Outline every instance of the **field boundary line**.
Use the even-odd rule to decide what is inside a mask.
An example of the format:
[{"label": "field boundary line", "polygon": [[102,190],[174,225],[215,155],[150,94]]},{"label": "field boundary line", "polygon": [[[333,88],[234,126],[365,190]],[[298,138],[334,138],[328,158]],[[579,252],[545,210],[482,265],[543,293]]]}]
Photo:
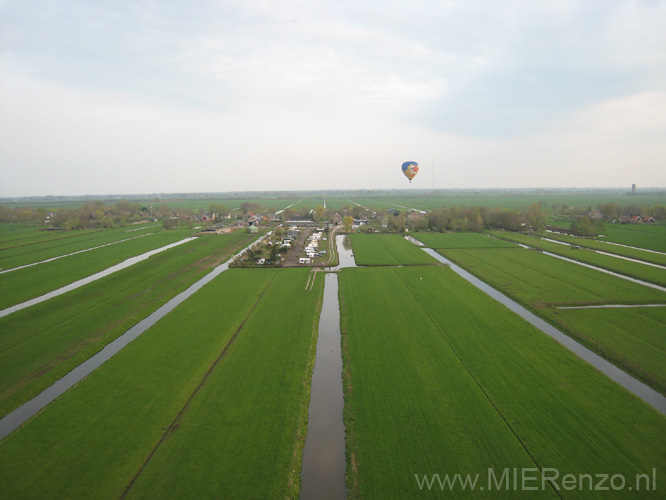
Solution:
[{"label": "field boundary line", "polygon": [[93,247],[88,248],[70,253],[43,260],[43,261],[36,262],[0,271],[0,274],[3,274],[22,269],[45,263],[51,262],[62,258],[71,256],[112,245],[129,241],[151,235],[157,233],[148,233],[129,238]]},{"label": "field boundary line", "polygon": [[189,237],[156,249],[151,250],[136,256],[130,257],[121,262],[101,271],[80,279],[42,295],[0,310],[0,318],[15,312],[45,301],[81,287],[92,282],[105,277],[122,270],[126,269],[155,255],[196,239],[195,237]]},{"label": "field boundary line", "polygon": [[[440,334],[440,335],[452,351],[456,358],[500,417],[532,461],[542,474],[543,478],[543,470],[535,458],[521,439],[518,434],[480,383],[469,368],[464,362],[460,356],[429,312],[418,299],[412,290],[398,272],[394,272],[426,315],[430,321]],[[558,498],[562,499],[557,487],[549,478],[548,483]]]},{"label": "field boundary line", "polygon": [[666,307],[666,304],[608,304],[604,305],[598,305],[576,306],[557,306],[554,308],[560,310],[577,309],[592,309],[615,308],[635,308]]},{"label": "field boundary line", "polygon": [[119,499],[125,498],[149,462],[161,446],[178,428],[193,399],[204,385],[240,332],[254,311],[268,289],[275,279],[277,272],[273,276],[259,295],[253,306],[238,327],[218,356],[211,365],[201,380],[171,423],[165,431],[136,474],[130,481],[126,487]]}]

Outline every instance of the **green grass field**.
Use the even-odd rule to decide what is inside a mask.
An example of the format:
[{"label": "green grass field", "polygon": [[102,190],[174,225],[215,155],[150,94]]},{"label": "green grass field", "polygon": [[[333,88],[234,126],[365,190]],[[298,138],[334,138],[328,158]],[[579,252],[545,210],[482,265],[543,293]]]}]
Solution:
[{"label": "green grass field", "polygon": [[253,240],[255,236],[242,232],[235,232],[227,235],[209,235],[156,255],[131,267],[60,296],[0,318],[0,415],[4,415],[40,392],[167,301]]},{"label": "green grass field", "polygon": [[[666,205],[666,197],[662,194],[643,194],[636,196],[627,196],[623,192],[594,193],[590,192],[572,193],[552,193],[524,190],[498,194],[480,191],[476,193],[467,192],[451,193],[425,193],[420,195],[398,194],[390,196],[381,193],[375,196],[357,196],[351,193],[343,198],[346,204],[350,200],[376,210],[380,209],[399,208],[395,205],[402,205],[421,210],[439,209],[443,207],[462,206],[468,207],[481,206],[502,209],[524,209],[536,202],[543,202],[545,212],[553,212],[552,203],[583,208],[609,202],[615,202],[622,206],[633,204],[640,206],[649,205]],[[327,199],[327,206],[334,205],[334,199]]]},{"label": "green grass field", "polygon": [[474,233],[425,233],[421,232],[412,234],[414,237],[428,247],[436,249],[443,248],[453,249],[456,248],[485,248],[508,247],[515,247],[515,244],[508,242],[482,234]]},{"label": "green grass field", "polygon": [[[345,420],[347,428],[348,488],[349,498],[557,498],[552,486],[538,482],[538,491],[488,490],[488,468],[494,469],[497,478],[505,469],[544,468],[556,469],[560,474],[595,474],[607,471],[633,479],[636,474],[651,474],[654,467],[661,471],[666,465],[666,419],[605,376],[444,267],[417,268],[388,269],[346,269],[340,275],[345,373]],[[440,490],[436,482],[432,491],[422,490],[416,478],[434,474],[479,474],[484,491]],[[664,486],[658,482],[659,491],[613,491],[613,498],[662,498]],[[560,498],[594,498],[600,492],[559,490]]]},{"label": "green grass field", "polygon": [[632,224],[610,224],[606,223],[604,226],[604,235],[599,237],[600,240],[618,243],[626,245],[649,249],[662,252],[666,252],[666,224],[655,225],[647,224],[634,225]]},{"label": "green grass field", "polygon": [[[661,268],[598,253],[593,250],[580,249],[572,250],[571,246],[544,240],[539,236],[503,231],[492,231],[491,234],[500,238],[530,246],[540,248],[548,252],[581,262],[645,281],[657,284],[666,287],[666,268]],[[612,253],[616,247],[607,245],[606,252]]]},{"label": "green grass field", "polygon": [[[555,233],[545,232],[538,235],[559,241],[565,242],[570,244],[623,256],[630,258],[658,264],[666,266],[666,255],[661,254],[639,249],[629,248],[622,246],[610,244],[604,241],[600,241],[595,239],[582,238]],[[502,236],[507,236],[506,231]],[[502,237],[499,233],[495,235]]]},{"label": "green grass field", "polygon": [[358,266],[413,265],[434,264],[438,261],[426,254],[413,244],[409,242],[399,235],[361,234],[352,234],[350,237],[353,249],[355,262]]},{"label": "green grass field", "polygon": [[129,258],[164,246],[189,237],[192,231],[184,229],[171,231],[162,231],[151,235],[78,254],[65,257],[56,260],[6,273],[0,274],[0,287],[3,291],[0,301],[0,310],[42,295],[57,289],[118,264]]},{"label": "green grass field", "polygon": [[[663,335],[663,326],[657,321],[645,322],[641,320],[644,309],[621,309],[613,316],[616,320],[614,333],[610,334],[607,322],[577,319],[584,317],[577,311],[556,309],[557,306],[595,305],[606,304],[655,304],[666,303],[666,293],[533,251],[524,249],[469,249],[465,250],[439,250],[442,254],[495,288],[528,308],[594,351],[660,391],[666,394],[666,339]],[[606,314],[608,310],[604,309],[598,314]],[[642,338],[643,342],[636,342],[636,337]]]},{"label": "green grass field", "polygon": [[119,498],[130,487],[128,497],[153,498],[286,498],[298,496],[300,459],[306,429],[309,382],[315,349],[317,323],[323,280],[318,278],[312,291],[304,291],[310,270],[231,270],[223,273],[101,367],[0,443],[0,484],[6,498]]},{"label": "green grass field", "polygon": [[43,231],[43,225],[34,223],[22,223],[14,222],[12,223],[0,222],[0,252],[4,252],[7,249],[15,246],[28,245],[53,240],[76,237],[78,232],[52,231]]},{"label": "green grass field", "polygon": [[[5,237],[9,235],[0,228],[0,238],[2,245],[0,252],[0,268],[5,270],[92,248],[125,240],[133,239],[154,233],[163,231],[162,225],[154,223],[128,226],[120,228],[105,230],[73,231],[59,231],[55,232],[33,231],[27,234],[36,233],[39,238],[36,242],[33,238],[6,241]],[[48,239],[41,235],[48,235]]]}]

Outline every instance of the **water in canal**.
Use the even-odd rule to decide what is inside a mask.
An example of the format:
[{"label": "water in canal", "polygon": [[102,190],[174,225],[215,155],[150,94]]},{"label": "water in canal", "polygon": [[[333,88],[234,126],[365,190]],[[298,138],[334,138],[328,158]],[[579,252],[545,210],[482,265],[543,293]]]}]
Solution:
[{"label": "water in canal", "polygon": [[329,272],[326,276],[323,302],[320,319],[316,358],[311,384],[311,394],[307,435],[303,453],[301,480],[300,499],[346,499],[345,474],[346,470],[345,451],[345,429],[343,419],[343,397],[340,323],[337,275]]},{"label": "water in canal", "polygon": [[129,258],[122,262],[97,273],[81,279],[48,293],[2,310],[0,310],[0,318],[9,314],[55,297],[78,288],[114,273],[132,266],[137,263],[147,259],[156,254],[196,239],[195,237],[189,237],[171,244],[144,253],[140,255]]},{"label": "water in canal", "polygon": [[[229,262],[235,257],[222,264],[184,291],[180,293],[147,317],[135,325],[122,335],[107,345],[99,352],[78,366],[34,398],[0,419],[0,440],[5,437],[52,401],[77,383],[117,353],[124,347],[143,333],[168,313],[220,274],[228,269]],[[244,253],[248,246],[237,255]],[[270,232],[260,239],[266,238]]]}]

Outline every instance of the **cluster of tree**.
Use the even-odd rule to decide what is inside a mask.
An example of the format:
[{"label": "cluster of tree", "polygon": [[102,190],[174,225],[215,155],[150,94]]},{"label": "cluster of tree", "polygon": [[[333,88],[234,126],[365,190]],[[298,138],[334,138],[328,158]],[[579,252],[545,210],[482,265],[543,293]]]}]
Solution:
[{"label": "cluster of tree", "polygon": [[[211,203],[208,208],[208,212],[207,214],[202,210],[200,210],[199,216],[208,215],[212,216],[214,215],[220,218],[225,217],[231,212],[226,205],[222,204],[215,203]],[[246,213],[248,212],[243,212]]]},{"label": "cluster of tree", "polygon": [[581,217],[573,220],[570,227],[570,232],[576,235],[580,236],[595,237],[599,235],[603,230],[603,223],[600,221],[594,221],[585,215]]},{"label": "cluster of tree", "polygon": [[266,207],[262,204],[254,202],[243,202],[240,207],[242,214],[247,214],[248,212],[259,213],[266,211]]},{"label": "cluster of tree", "polygon": [[[657,220],[666,220],[666,206],[660,205],[646,205],[642,206],[634,204],[622,206],[615,202],[599,203],[595,208],[601,212],[605,220],[610,221],[624,215],[632,217],[638,215],[642,217],[653,217]],[[552,203],[552,208],[556,210],[559,215],[578,216],[583,216],[588,215],[592,210],[591,205],[586,209],[579,207],[570,207],[566,205],[557,203]]]},{"label": "cluster of tree", "polygon": [[20,207],[12,208],[0,206],[0,222],[29,222],[42,223],[52,227],[57,227],[66,229],[111,228],[145,218],[140,204],[121,200],[112,205],[107,206],[100,200],[89,200],[82,207],[72,208],[61,208],[50,210],[43,207],[34,208],[30,207]]},{"label": "cluster of tree", "polygon": [[343,216],[349,216],[355,219],[364,219],[369,217],[373,212],[363,207],[348,204],[336,210],[331,210],[319,205],[311,208],[307,206],[291,207],[285,210],[282,215],[285,220],[301,220],[328,221],[337,213]]},{"label": "cluster of tree", "polygon": [[495,227],[515,231],[521,230],[526,226],[531,229],[537,231],[545,228],[545,215],[541,204],[535,202],[523,213],[517,211],[505,209],[493,209],[486,207],[472,207],[454,206],[450,208],[444,207],[439,210],[432,210],[426,219],[416,225],[417,228],[425,226],[434,231],[444,231],[448,230],[480,232],[485,227]]}]

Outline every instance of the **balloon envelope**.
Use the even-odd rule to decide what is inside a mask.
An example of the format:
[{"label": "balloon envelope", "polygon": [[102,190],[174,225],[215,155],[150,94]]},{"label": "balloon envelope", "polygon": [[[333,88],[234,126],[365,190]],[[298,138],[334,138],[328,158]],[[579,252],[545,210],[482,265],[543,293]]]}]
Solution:
[{"label": "balloon envelope", "polygon": [[419,168],[418,163],[411,161],[407,161],[402,164],[402,170],[404,175],[411,181],[418,172]]}]

